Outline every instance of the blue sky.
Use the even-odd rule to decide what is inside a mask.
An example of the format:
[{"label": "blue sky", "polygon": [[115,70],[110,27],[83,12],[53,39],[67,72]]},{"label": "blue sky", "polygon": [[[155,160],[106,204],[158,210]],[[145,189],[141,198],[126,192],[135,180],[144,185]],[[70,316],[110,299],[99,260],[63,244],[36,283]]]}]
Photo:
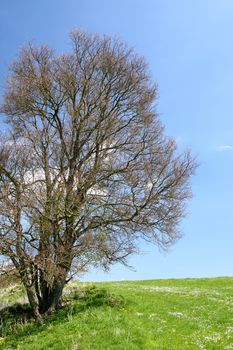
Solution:
[{"label": "blue sky", "polygon": [[[152,76],[159,86],[159,99],[157,109],[166,128],[166,134],[173,136],[177,141],[181,149],[189,145],[201,164],[192,182],[194,195],[188,206],[188,214],[181,226],[184,237],[167,253],[159,252],[157,248],[143,245],[145,254],[131,258],[129,263],[135,267],[134,272],[116,264],[108,274],[98,271],[93,271],[83,276],[83,280],[106,280],[220,276],[233,275],[233,261],[232,257],[233,241],[233,185],[233,77],[233,2],[229,0],[110,0],[42,0],[38,1],[24,0],[1,0],[0,17],[0,95],[2,95],[7,66],[17,54],[20,48],[29,41],[37,44],[46,43],[60,52],[69,50],[68,32],[77,27],[85,31],[111,34],[124,40],[148,61]],[[0,120],[0,128],[4,127]]]}]

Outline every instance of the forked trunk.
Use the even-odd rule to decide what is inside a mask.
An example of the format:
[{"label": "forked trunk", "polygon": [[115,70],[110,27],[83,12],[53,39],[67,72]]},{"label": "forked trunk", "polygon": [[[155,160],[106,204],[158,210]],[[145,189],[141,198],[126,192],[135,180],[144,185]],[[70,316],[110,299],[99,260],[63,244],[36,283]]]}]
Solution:
[{"label": "forked trunk", "polygon": [[71,264],[71,254],[72,244],[69,250],[67,247],[66,251],[60,249],[57,255],[57,261],[48,258],[47,253],[45,249],[41,250],[41,256],[38,256],[36,260],[37,264],[33,265],[31,269],[24,269],[22,276],[27,293],[29,302],[31,306],[35,320],[40,319],[42,315],[52,313],[62,307],[62,295],[63,291]]},{"label": "forked trunk", "polygon": [[43,280],[43,287],[41,284],[41,293],[39,294],[34,285],[32,286],[25,286],[28,298],[32,311],[33,316],[37,322],[42,323],[42,315],[46,314],[50,314],[57,310],[61,308],[62,304],[61,300],[63,291],[65,284],[65,278],[55,280],[52,286],[50,286]]},{"label": "forked trunk", "polygon": [[65,279],[63,280],[60,279],[55,281],[51,287],[47,285],[48,286],[44,286],[43,291],[43,293],[40,299],[39,306],[39,310],[41,314],[50,313],[51,313],[61,308],[62,304],[61,300],[64,287],[65,283]]}]

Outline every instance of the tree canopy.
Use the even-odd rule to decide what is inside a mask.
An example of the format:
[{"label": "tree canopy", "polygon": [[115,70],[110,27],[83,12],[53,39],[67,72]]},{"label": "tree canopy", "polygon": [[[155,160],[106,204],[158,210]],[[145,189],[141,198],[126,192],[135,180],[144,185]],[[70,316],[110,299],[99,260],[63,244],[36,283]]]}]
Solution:
[{"label": "tree canopy", "polygon": [[157,87],[152,81],[145,61],[119,40],[74,31],[70,35],[73,50],[67,54],[55,55],[54,51],[46,46],[35,47],[30,45],[22,49],[18,57],[11,65],[1,111],[7,119],[8,131],[1,135],[0,144],[0,255],[10,260],[17,270],[24,285],[36,319],[42,314],[60,306],[63,288],[72,271],[83,271],[92,265],[108,268],[112,263],[119,262],[126,263],[128,255],[138,251],[138,239],[142,238],[165,248],[179,239],[179,222],[185,213],[186,200],[191,196],[190,178],[197,166],[189,151],[178,153],[176,141],[164,135],[164,128],[156,114]]}]

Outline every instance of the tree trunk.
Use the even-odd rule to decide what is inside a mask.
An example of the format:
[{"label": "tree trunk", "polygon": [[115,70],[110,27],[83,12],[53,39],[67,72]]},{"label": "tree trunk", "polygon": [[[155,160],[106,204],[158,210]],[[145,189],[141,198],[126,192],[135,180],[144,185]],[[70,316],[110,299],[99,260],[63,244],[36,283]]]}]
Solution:
[{"label": "tree trunk", "polygon": [[61,308],[62,303],[61,300],[62,294],[64,287],[65,283],[65,279],[61,279],[56,280],[51,287],[47,285],[48,286],[44,286],[43,291],[43,293],[40,300],[39,311],[42,314],[51,313]]},{"label": "tree trunk", "polygon": [[62,304],[61,300],[63,291],[65,284],[66,278],[65,274],[56,278],[55,277],[52,286],[47,281],[42,278],[40,279],[39,283],[32,282],[34,283],[29,284],[27,279],[24,284],[28,298],[32,311],[33,316],[36,321],[40,323],[42,322],[42,314],[48,314],[52,313],[61,308]]},{"label": "tree trunk", "polygon": [[40,314],[38,299],[36,294],[32,287],[30,287],[26,286],[26,290],[29,302],[32,309],[33,316],[38,323],[41,323],[42,321],[41,312]]}]

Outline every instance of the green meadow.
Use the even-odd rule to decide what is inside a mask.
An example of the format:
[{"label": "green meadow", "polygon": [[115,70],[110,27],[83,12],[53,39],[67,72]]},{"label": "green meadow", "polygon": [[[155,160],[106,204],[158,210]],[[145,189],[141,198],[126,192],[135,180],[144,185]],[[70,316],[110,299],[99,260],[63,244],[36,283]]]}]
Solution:
[{"label": "green meadow", "polygon": [[156,349],[161,350],[195,350],[200,349],[217,350],[224,350],[233,349],[233,278],[227,277],[219,278],[193,279],[152,280],[148,281],[124,281],[104,283],[87,283],[71,282],[66,288],[64,295],[64,308],[57,313],[46,317],[42,325],[36,325],[30,316],[30,311],[22,287],[14,282],[0,286],[0,349],[45,350],[49,349],[58,350],[109,350],[113,349],[122,350]]}]

